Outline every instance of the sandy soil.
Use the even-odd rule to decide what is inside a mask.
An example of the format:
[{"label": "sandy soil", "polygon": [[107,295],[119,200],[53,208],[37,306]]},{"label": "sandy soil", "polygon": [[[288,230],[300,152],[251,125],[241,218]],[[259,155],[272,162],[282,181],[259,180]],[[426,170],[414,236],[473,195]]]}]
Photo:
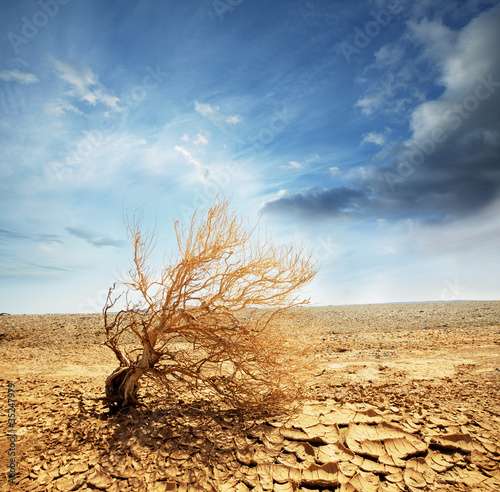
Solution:
[{"label": "sandy soil", "polygon": [[[96,397],[102,396],[104,380],[117,365],[112,352],[103,345],[101,315],[0,316],[0,373],[2,397],[0,457],[2,490],[32,491],[101,490],[117,491],[216,490],[270,490],[421,491],[425,490],[500,491],[500,301],[379,305],[312,308],[299,319],[296,329],[315,338],[321,345],[311,365],[309,400],[301,408],[280,417],[242,419],[205,402],[159,400],[150,386],[144,386],[143,399],[152,407],[137,409],[126,415],[109,416]],[[15,432],[15,465],[18,485],[8,484],[9,437]],[[15,427],[8,427],[8,405],[15,410]]]}]

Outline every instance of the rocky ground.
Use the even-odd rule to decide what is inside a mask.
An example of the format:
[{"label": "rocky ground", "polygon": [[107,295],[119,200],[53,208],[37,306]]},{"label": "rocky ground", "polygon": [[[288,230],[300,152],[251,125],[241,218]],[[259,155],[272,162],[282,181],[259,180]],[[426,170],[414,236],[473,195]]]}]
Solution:
[{"label": "rocky ground", "polygon": [[[379,305],[311,308],[298,319],[295,329],[316,339],[320,347],[311,363],[308,400],[300,407],[278,416],[251,418],[220,409],[209,402],[163,400],[146,384],[141,395],[148,406],[123,415],[109,415],[100,401],[106,376],[117,366],[112,352],[103,345],[101,315],[0,316],[0,374],[2,397],[0,457],[2,490],[28,491],[105,490],[112,491],[271,490],[414,491],[437,490],[462,491],[499,491],[500,483],[500,301]],[[9,450],[13,453],[17,485],[8,484]],[[8,437],[16,434],[14,450]],[[15,426],[8,421],[15,410]]]}]

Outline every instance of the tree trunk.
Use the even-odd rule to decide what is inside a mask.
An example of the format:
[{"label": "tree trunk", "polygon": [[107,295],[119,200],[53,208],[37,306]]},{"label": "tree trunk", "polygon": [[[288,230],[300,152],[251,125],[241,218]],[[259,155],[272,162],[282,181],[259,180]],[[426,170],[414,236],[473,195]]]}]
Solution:
[{"label": "tree trunk", "polygon": [[107,378],[105,389],[107,399],[111,405],[115,405],[119,407],[124,407],[139,404],[138,393],[140,386],[139,380],[148,370],[152,369],[161,357],[154,351],[153,347],[156,340],[156,335],[151,335],[151,340],[147,340],[144,345],[141,360],[128,366],[122,366],[118,368]]},{"label": "tree trunk", "polygon": [[144,373],[143,369],[136,366],[128,366],[126,367],[118,367],[106,380],[106,385],[105,390],[107,399],[111,405],[115,405],[119,407],[123,407],[133,405],[137,405],[139,402],[137,395],[140,385],[139,380]]}]

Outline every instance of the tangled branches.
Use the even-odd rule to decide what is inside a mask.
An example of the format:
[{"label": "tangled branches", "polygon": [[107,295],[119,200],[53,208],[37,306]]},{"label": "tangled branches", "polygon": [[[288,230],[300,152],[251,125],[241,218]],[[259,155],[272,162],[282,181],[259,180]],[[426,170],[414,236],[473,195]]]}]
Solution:
[{"label": "tangled branches", "polygon": [[181,389],[209,397],[217,395],[233,407],[261,407],[292,397],[297,388],[297,368],[300,363],[300,345],[286,330],[287,320],[296,307],[309,302],[298,298],[296,292],[314,277],[316,269],[309,256],[291,246],[276,246],[267,236],[259,239],[256,229],[248,229],[229,207],[228,201],[218,198],[205,214],[195,213],[187,230],[176,221],[175,228],[179,256],[157,273],[149,263],[155,244],[155,234],[142,232],[140,220],[128,225],[129,236],[134,247],[133,267],[124,283],[127,293],[126,307],[117,313],[112,312],[120,296],[110,289],[104,312],[106,344],[115,353],[120,365],[106,380],[106,396],[109,404],[120,407],[139,403],[138,397],[139,381],[145,375],[171,392]]}]

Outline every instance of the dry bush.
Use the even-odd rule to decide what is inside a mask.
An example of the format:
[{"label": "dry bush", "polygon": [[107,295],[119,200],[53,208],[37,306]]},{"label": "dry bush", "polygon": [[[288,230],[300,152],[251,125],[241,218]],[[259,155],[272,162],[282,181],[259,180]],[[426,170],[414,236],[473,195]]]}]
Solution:
[{"label": "dry bush", "polygon": [[218,396],[231,407],[265,408],[296,397],[299,390],[299,374],[304,362],[304,339],[290,331],[290,319],[297,310],[292,308],[308,303],[297,296],[297,291],[314,277],[317,269],[310,256],[292,246],[277,246],[266,236],[260,238],[256,228],[249,229],[229,206],[229,202],[218,197],[205,214],[195,213],[188,230],[176,222],[175,227],[179,255],[158,273],[150,264],[156,234],[142,231],[140,219],[128,224],[129,236],[134,248],[133,267],[124,283],[126,291],[125,307],[117,313],[112,311],[121,297],[111,288],[104,310],[106,345],[114,351],[121,365],[106,380],[106,400],[112,406],[122,407],[138,403],[139,381],[144,375],[172,394],[181,391],[207,398]]}]

